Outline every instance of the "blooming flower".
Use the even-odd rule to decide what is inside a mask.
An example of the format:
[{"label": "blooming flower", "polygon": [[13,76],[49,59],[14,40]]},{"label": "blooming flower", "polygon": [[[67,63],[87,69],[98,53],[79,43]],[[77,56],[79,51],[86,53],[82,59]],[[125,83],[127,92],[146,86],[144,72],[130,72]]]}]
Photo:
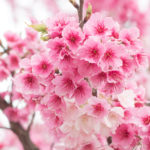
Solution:
[{"label": "blooming flower", "polygon": [[19,75],[15,78],[16,91],[17,90],[19,92],[26,94],[38,94],[39,92],[39,84],[37,79],[36,76],[32,75],[34,74],[28,73],[23,73]]},{"label": "blooming flower", "polygon": [[46,53],[44,54],[39,55],[39,54],[32,56],[31,61],[32,68],[33,74],[37,74],[41,77],[45,77],[43,78],[49,77],[47,76],[51,74],[50,73],[52,70],[52,66],[50,61],[47,57],[47,54]]},{"label": "blooming flower", "polygon": [[88,99],[91,95],[92,94],[92,90],[91,89],[86,81],[80,81],[80,82],[76,84],[76,87],[73,94],[73,97],[75,97],[77,104],[84,104]]},{"label": "blooming flower", "polygon": [[89,62],[92,63],[97,63],[99,62],[101,58],[103,53],[104,53],[104,49],[103,44],[101,44],[99,39],[94,37],[91,37],[85,41],[84,45],[80,48],[78,53],[81,59],[85,59],[84,60]]},{"label": "blooming flower", "polygon": [[77,49],[79,45],[82,41],[84,37],[84,36],[80,28],[77,28],[73,26],[66,26],[65,29],[64,28],[62,35],[63,33],[63,37],[65,41],[68,45],[71,50],[75,52]]},{"label": "blooming flower", "polygon": [[128,146],[131,144],[134,138],[134,130],[133,130],[131,125],[129,124],[121,124],[121,126],[120,124],[116,130],[116,132],[113,136],[113,141],[119,144],[119,145],[127,147]]}]

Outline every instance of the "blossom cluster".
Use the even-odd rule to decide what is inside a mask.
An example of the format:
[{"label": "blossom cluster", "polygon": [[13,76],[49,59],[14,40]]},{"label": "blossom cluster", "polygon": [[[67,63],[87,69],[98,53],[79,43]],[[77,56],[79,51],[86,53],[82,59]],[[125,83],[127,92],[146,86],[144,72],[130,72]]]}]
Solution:
[{"label": "blossom cluster", "polygon": [[[47,126],[49,127],[50,134],[54,137],[54,149],[59,150],[97,150],[102,149],[109,150],[123,150],[132,149],[138,147],[144,147],[143,150],[148,150],[150,147],[149,129],[150,120],[149,107],[145,105],[146,101],[144,95],[144,89],[135,82],[133,74],[147,65],[147,58],[139,38],[139,32],[137,28],[132,28],[120,29],[119,24],[109,17],[103,17],[98,13],[94,13],[82,29],[80,27],[76,17],[63,14],[58,14],[55,18],[51,18],[46,21],[46,28],[45,32],[48,40],[47,42],[42,42],[42,47],[36,49],[36,53],[31,53],[25,58],[20,61],[20,69],[15,77],[14,82],[15,86],[14,90],[24,98],[28,102],[34,101],[37,105],[36,109],[40,110]],[[35,33],[30,37],[34,37]]]},{"label": "blossom cluster", "polygon": [[148,15],[149,13],[149,7],[143,11],[141,9],[136,0],[105,0],[107,1],[99,0],[86,0],[85,3],[85,7],[87,7],[89,3],[92,5],[94,13],[95,12],[104,11],[108,13],[109,15],[114,17],[115,18],[122,24],[126,25],[132,24],[130,25],[135,25],[140,29],[141,35],[146,35],[147,33],[150,22]]}]

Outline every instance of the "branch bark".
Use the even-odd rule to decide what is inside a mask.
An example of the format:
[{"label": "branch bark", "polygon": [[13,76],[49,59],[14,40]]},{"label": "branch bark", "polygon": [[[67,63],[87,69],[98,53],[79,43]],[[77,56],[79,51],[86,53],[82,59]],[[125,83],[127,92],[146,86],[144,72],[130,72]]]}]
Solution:
[{"label": "branch bark", "polygon": [[31,128],[34,121],[35,113],[33,113],[31,121],[27,129],[28,134],[29,133]]},{"label": "branch bark", "polygon": [[79,19],[79,23],[81,23],[83,19],[83,10],[84,0],[80,0],[80,4],[78,12]]},{"label": "branch bark", "polygon": [[14,122],[10,122],[11,128],[11,129],[17,136],[21,142],[23,146],[24,150],[39,150],[39,147],[38,149],[32,141],[31,141],[30,137],[29,132],[28,132],[18,123]]},{"label": "branch bark", "polygon": [[[9,121],[10,123],[10,130],[17,135],[18,138],[22,144],[22,145],[24,149],[25,150],[39,150],[38,146],[37,148],[36,146],[32,141],[30,137],[29,132],[23,128],[21,124],[17,122]],[[11,107],[10,103],[9,105],[0,95],[0,108],[3,112],[7,107]],[[33,121],[31,121],[31,125],[29,126],[31,126]]]},{"label": "branch bark", "polygon": [[[80,4],[78,5],[75,0],[69,0],[71,4],[75,7],[78,13],[79,23],[81,24],[82,21],[83,23],[83,12],[84,0],[80,0]],[[82,27],[81,25],[80,27]]]}]

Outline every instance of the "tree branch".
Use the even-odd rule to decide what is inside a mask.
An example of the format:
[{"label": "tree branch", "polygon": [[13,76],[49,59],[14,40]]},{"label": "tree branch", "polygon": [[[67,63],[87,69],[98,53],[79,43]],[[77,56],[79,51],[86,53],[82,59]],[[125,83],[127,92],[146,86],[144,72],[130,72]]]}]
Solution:
[{"label": "tree branch", "polygon": [[37,148],[31,140],[30,137],[29,133],[22,127],[20,123],[10,121],[11,129],[17,136],[22,144],[24,149],[25,150],[39,150],[39,148]]},{"label": "tree branch", "polygon": [[79,19],[79,23],[81,23],[83,19],[83,10],[84,0],[80,0],[80,4],[78,12]]},{"label": "tree branch", "polygon": [[35,115],[35,111],[32,116],[31,122],[30,123],[27,129],[28,134],[29,133],[31,128],[34,121]]},{"label": "tree branch", "polygon": [[0,95],[0,109],[3,110],[7,108],[7,107],[11,107],[10,103],[9,105]]},{"label": "tree branch", "polygon": [[83,28],[84,24],[88,21],[92,14],[92,6],[93,5],[89,4],[87,9],[86,12],[86,16],[85,16],[83,20],[82,18],[82,21],[80,23],[80,27]]},{"label": "tree branch", "polygon": [[11,130],[10,128],[4,127],[0,127],[0,129]]},{"label": "tree branch", "polygon": [[[80,4],[78,5],[75,0],[69,0],[71,4],[75,7],[78,13],[79,22],[81,25],[81,23],[83,20],[83,10],[84,0],[80,0]],[[80,27],[81,27],[82,26],[80,26]]]},{"label": "tree branch", "polygon": [[[10,129],[12,132],[16,134],[16,135],[19,139],[23,146],[24,150],[39,150],[32,141],[30,137],[29,132],[26,131],[19,122],[17,122],[9,121],[10,125]],[[0,95],[0,108],[3,112],[7,107],[12,107],[12,105],[7,103]],[[31,123],[33,122],[32,120]]]},{"label": "tree branch", "polygon": [[75,0],[69,0],[70,2],[77,10],[78,12],[79,6],[76,2]]}]

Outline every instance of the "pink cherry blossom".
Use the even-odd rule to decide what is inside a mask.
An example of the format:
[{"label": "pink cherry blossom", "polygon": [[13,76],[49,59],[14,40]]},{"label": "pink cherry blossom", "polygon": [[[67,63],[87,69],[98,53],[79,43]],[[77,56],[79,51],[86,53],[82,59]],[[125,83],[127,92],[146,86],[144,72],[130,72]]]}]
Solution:
[{"label": "pink cherry blossom", "polygon": [[117,143],[122,146],[128,146],[133,142],[134,136],[134,130],[132,129],[132,125],[128,124],[122,124],[121,125],[120,124],[116,130],[115,136],[114,134],[113,136],[113,141]]},{"label": "pink cherry blossom", "polygon": [[144,150],[148,150],[150,147],[150,139],[147,137],[143,139],[143,146]]},{"label": "pink cherry blossom", "polygon": [[31,61],[32,68],[33,74],[39,74],[40,77],[45,77],[43,78],[49,77],[47,76],[51,74],[50,73],[52,70],[52,65],[50,61],[47,57],[47,55],[49,54],[45,53],[40,55],[39,54],[32,56]]},{"label": "pink cherry blossom", "polygon": [[122,55],[121,50],[123,53],[122,47],[119,46],[115,44],[110,44],[110,42],[107,46],[106,44],[106,50],[103,56],[101,62],[100,60],[100,65],[101,65],[103,70],[105,71],[106,69],[106,71],[109,70],[116,69],[121,66],[122,66],[122,61],[119,56],[120,56]]},{"label": "pink cherry blossom", "polygon": [[106,100],[100,100],[94,97],[92,97],[89,101],[89,107],[87,109],[90,114],[101,119],[107,114],[109,109],[109,105],[104,101]]},{"label": "pink cherry blossom", "polygon": [[76,87],[73,94],[73,98],[74,96],[77,103],[78,104],[80,105],[85,103],[91,95],[92,94],[92,90],[91,89],[86,81],[81,81],[77,83],[76,82]]},{"label": "pink cherry blossom", "polygon": [[75,84],[73,80],[73,78],[71,78],[70,74],[67,74],[63,76],[58,76],[52,81],[55,86],[56,86],[55,89],[56,94],[61,95],[59,96],[70,95],[70,97],[73,93],[75,89]]},{"label": "pink cherry blossom", "polygon": [[96,13],[94,14],[93,14],[91,18],[87,23],[84,28],[84,31],[91,35],[99,35],[101,36],[109,33],[109,29],[112,29],[114,23],[112,19],[108,17],[104,18],[100,15],[102,14]]},{"label": "pink cherry blossom", "polygon": [[109,94],[113,94],[113,93],[117,94],[121,93],[121,92],[123,89],[123,83],[117,82],[115,83],[108,83],[104,84],[101,88],[102,92],[103,92],[109,95]]},{"label": "pink cherry blossom", "polygon": [[10,67],[10,71],[11,69],[12,71],[19,68],[19,57],[14,53],[13,55],[13,53],[9,55],[9,59],[8,62]]},{"label": "pink cherry blossom", "polygon": [[25,94],[38,94],[39,92],[39,84],[37,79],[36,76],[32,75],[34,74],[28,73],[23,73],[19,75],[17,75],[19,76],[15,78],[15,82],[16,88],[17,91]]},{"label": "pink cherry blossom", "polygon": [[99,87],[107,82],[107,74],[105,72],[101,72],[91,77],[91,82],[94,88],[95,87]]},{"label": "pink cherry blossom", "polygon": [[62,35],[63,33],[63,37],[65,41],[68,45],[70,49],[70,50],[75,52],[79,45],[82,41],[84,37],[84,36],[80,28],[76,28],[75,26],[66,26],[65,29],[64,28]]},{"label": "pink cherry blossom", "polygon": [[0,81],[4,80],[5,79],[9,76],[9,71],[5,68],[2,66],[0,68]]},{"label": "pink cherry blossom", "polygon": [[99,38],[91,37],[85,41],[84,45],[80,48],[78,53],[81,58],[82,59],[89,62],[90,63],[98,63],[100,60],[104,52],[104,48],[103,44],[100,43],[100,39]]},{"label": "pink cherry blossom", "polygon": [[66,106],[65,107],[65,103],[63,99],[63,98],[60,97],[54,94],[50,94],[52,95],[47,95],[42,99],[41,103],[48,106],[50,110],[51,108],[52,111],[56,111],[57,113],[63,111],[64,110]]},{"label": "pink cherry blossom", "polygon": [[81,60],[83,61],[78,61],[78,65],[77,63],[78,67],[78,71],[80,75],[87,77],[89,77],[99,72],[99,70],[102,70],[94,63],[90,63],[87,61]]},{"label": "pink cherry blossom", "polygon": [[113,83],[120,82],[124,79],[124,77],[122,73],[118,71],[114,71],[116,70],[112,71],[109,71],[107,75],[107,78],[108,82],[112,83],[113,81]]}]

